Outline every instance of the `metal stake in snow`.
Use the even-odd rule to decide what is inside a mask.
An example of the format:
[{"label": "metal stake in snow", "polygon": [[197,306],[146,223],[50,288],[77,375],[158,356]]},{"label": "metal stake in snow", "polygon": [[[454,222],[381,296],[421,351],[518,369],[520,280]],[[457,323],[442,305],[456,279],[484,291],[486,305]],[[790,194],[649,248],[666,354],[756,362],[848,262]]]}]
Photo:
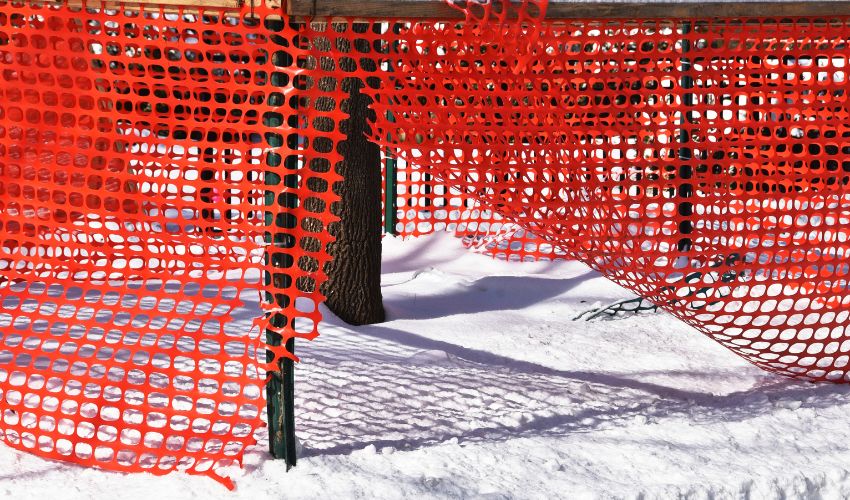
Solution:
[{"label": "metal stake in snow", "polygon": [[[294,424],[294,361],[283,357],[278,363],[278,370],[269,372],[266,387],[269,451],[274,458],[283,458],[288,468],[297,465]],[[279,200],[275,190],[266,190],[264,203],[269,208],[265,213],[265,224],[267,228],[265,239],[272,249],[286,249],[296,244],[295,239],[284,233],[285,222],[279,217],[286,217],[285,210],[291,210],[297,207],[299,200],[292,193],[282,193]],[[267,251],[264,256],[265,263],[280,269],[280,273],[266,273],[263,280],[266,286],[273,284],[281,290],[291,285],[292,278],[284,271],[292,265],[292,257],[284,251]],[[297,188],[297,177],[292,174],[298,170],[298,158],[294,155],[288,155],[281,165],[278,155],[268,161],[271,167],[276,162],[280,173],[266,172],[264,181],[267,186],[278,186],[283,181],[287,187]],[[292,151],[299,149],[300,137],[296,134],[272,134],[268,139],[271,147],[281,147],[285,141]],[[284,328],[290,320],[283,314],[274,312],[269,324],[274,328]],[[284,128],[283,115],[279,113],[268,113],[266,125]],[[265,332],[267,345],[281,346],[282,335],[270,329]],[[292,56],[283,50],[273,55],[282,59],[275,62],[283,67],[293,64]],[[267,302],[285,306],[282,302],[295,299],[267,292]],[[298,114],[292,114],[285,125],[294,130],[298,128]],[[295,338],[288,338],[285,344],[288,351],[295,354]],[[274,361],[274,354],[268,350],[266,362]],[[282,23],[282,21],[269,21],[273,23]],[[297,101],[292,106],[297,107]]]}]

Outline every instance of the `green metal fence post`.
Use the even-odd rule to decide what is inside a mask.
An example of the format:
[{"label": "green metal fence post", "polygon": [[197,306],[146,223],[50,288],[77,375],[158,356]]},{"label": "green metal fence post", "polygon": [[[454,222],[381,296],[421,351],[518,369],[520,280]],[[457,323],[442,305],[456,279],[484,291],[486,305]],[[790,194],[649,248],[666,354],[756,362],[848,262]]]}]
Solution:
[{"label": "green metal fence post", "polygon": [[[393,154],[393,150],[388,147],[385,150],[385,189],[384,212],[384,230],[386,234],[394,235],[397,234],[396,228],[397,218],[397,161]],[[398,41],[394,41],[386,45],[386,52],[389,56],[387,63],[387,71],[392,73],[393,69],[391,56],[398,50]],[[387,23],[387,32],[399,34],[399,25],[396,23]],[[390,123],[395,122],[392,112],[388,110],[385,115]],[[374,30],[377,34],[381,32],[379,24],[375,23]],[[391,140],[391,134],[387,134],[386,138],[389,144]]]},{"label": "green metal fence post", "polygon": [[[269,441],[269,451],[274,458],[284,458],[288,469],[296,464],[296,447],[294,427],[294,363],[291,359],[285,358],[278,361],[278,371],[269,372],[269,378],[266,386]],[[282,250],[295,247],[296,238],[285,230],[295,227],[294,215],[287,209],[297,208],[298,197],[290,193],[277,194],[277,190],[266,188],[264,198],[265,207],[264,222],[266,227],[265,240],[273,250],[265,252],[264,261],[273,269],[281,269],[281,272],[267,272],[264,276],[264,284],[268,287],[274,283],[274,289],[286,289],[293,279],[282,270],[292,266],[292,256]],[[269,187],[283,185],[289,187],[297,187],[298,156],[291,154],[281,155],[280,151],[269,151],[267,161],[269,169],[265,173],[264,184]],[[297,112],[287,117],[285,129],[283,114],[270,112],[264,119],[264,126],[276,128],[279,132],[266,134],[266,140],[270,149],[284,146],[284,135],[281,130],[297,130],[299,125]],[[286,295],[266,291],[266,300],[285,308],[293,298]],[[281,50],[273,54],[277,66],[287,67],[293,63],[293,58],[288,52]],[[295,84],[288,81],[289,76],[282,73],[273,73],[270,84],[279,87]],[[265,333],[268,346],[281,346],[282,335],[268,328]],[[285,328],[289,320],[284,314],[274,313],[270,319],[271,327]],[[298,133],[287,133],[285,150],[296,151],[299,147]],[[286,105],[283,92],[270,93],[268,98],[281,106]],[[283,21],[268,21],[270,30],[279,31],[283,29]],[[295,349],[294,337],[286,340],[286,349],[293,354]],[[266,351],[266,362],[274,361],[273,352]],[[297,110],[297,99],[292,107]]]},{"label": "green metal fence post", "polygon": [[[693,118],[691,108],[694,104],[694,93],[686,92],[683,96],[683,107],[680,131],[679,135],[680,145],[678,152],[678,158],[680,163],[678,171],[679,179],[691,179],[693,175],[693,168],[690,163],[693,157],[693,152],[691,146],[691,130],[689,125]],[[678,214],[684,217],[689,217],[693,215],[693,204],[690,200],[693,194],[693,185],[689,183],[681,183],[678,188],[676,194],[680,199],[678,206]],[[691,238],[687,235],[692,233],[694,223],[689,219],[683,219],[679,225],[679,231],[683,236],[678,242],[678,251],[690,251],[692,244]],[[682,74],[680,83],[683,89],[692,89],[694,85],[693,79],[690,75],[692,64],[690,59],[682,56],[681,63]],[[682,53],[687,54],[690,49],[690,41],[685,37],[691,30],[691,23],[686,21],[682,23]]]},{"label": "green metal fence post", "polygon": [[[385,233],[392,235],[397,234],[396,228],[397,216],[397,160],[392,156],[393,152],[389,147],[385,149],[385,196],[384,207]],[[387,120],[394,123],[394,118],[391,112],[387,110]],[[391,135],[387,134],[387,141],[391,141]]]}]

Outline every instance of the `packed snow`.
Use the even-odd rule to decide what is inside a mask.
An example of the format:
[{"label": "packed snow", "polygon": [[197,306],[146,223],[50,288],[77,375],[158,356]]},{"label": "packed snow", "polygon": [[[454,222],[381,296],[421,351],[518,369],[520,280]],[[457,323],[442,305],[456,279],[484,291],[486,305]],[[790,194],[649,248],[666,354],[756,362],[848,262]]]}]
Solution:
[{"label": "packed snow", "polygon": [[[577,262],[506,263],[464,250],[459,241],[446,233],[415,240],[384,239],[383,293],[389,321],[376,326],[348,327],[327,311],[320,339],[297,346],[302,361],[297,370],[297,430],[302,448],[298,466],[287,473],[282,462],[268,459],[265,439],[247,452],[245,469],[232,471],[237,489],[232,492],[208,478],[175,473],[162,477],[108,472],[47,460],[0,446],[0,496],[17,499],[133,499],[430,498],[631,498],[850,498],[850,386],[799,382],[762,372],[665,313],[641,314],[614,320],[573,321],[583,310],[632,296]],[[256,311],[247,306],[243,320],[247,325]]]}]

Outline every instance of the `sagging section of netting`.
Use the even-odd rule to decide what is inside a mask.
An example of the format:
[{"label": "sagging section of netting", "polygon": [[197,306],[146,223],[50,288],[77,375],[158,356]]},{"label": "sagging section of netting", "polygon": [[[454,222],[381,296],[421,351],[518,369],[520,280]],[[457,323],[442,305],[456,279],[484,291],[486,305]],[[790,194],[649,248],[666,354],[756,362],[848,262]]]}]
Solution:
[{"label": "sagging section of netting", "polygon": [[[11,446],[49,458],[120,471],[145,471],[160,474],[175,470],[209,475],[231,486],[227,467],[238,464],[262,422],[266,373],[280,370],[281,360],[295,357],[285,348],[288,339],[315,337],[330,234],[331,206],[338,199],[331,187],[342,179],[335,173],[342,92],[338,85],[318,85],[321,77],[333,77],[333,65],[317,65],[308,43],[298,39],[300,27],[281,18],[279,7],[256,6],[235,11],[147,6],[58,5],[0,2],[0,397],[0,437]],[[301,65],[321,66],[303,77]]]},{"label": "sagging section of netting", "polygon": [[385,187],[391,194],[384,193],[385,204],[386,232],[403,238],[423,236],[437,232],[448,232],[458,237],[463,245],[472,251],[485,254],[501,260],[516,261],[560,260],[569,258],[566,251],[506,218],[474,197],[415,163],[399,157],[400,153],[393,147],[386,147],[384,162],[384,177]]},{"label": "sagging section of netting", "polygon": [[373,137],[406,163],[396,168],[400,200],[410,201],[396,223],[409,235],[450,226],[479,245],[504,232],[522,243],[502,253],[525,259],[561,255],[580,259],[764,368],[811,379],[846,380],[848,360],[848,197],[846,76],[848,25],[845,19],[738,20],[544,21],[545,3],[525,3],[517,10],[475,2],[465,22],[287,20],[268,5],[239,10],[0,4],[0,275],[0,381],[3,440],[12,446],[48,457],[116,470],[162,473],[177,469],[225,478],[262,423],[263,384],[288,359],[287,340],[316,336],[323,281],[340,212],[338,168],[348,120],[346,100],[355,79],[374,100]]},{"label": "sagging section of netting", "polygon": [[400,26],[391,63],[393,70],[375,92],[375,140],[398,151],[403,160],[458,192],[644,297],[763,369],[813,380],[850,381],[850,292],[848,288],[850,221],[850,108],[847,103],[849,19],[545,20],[546,2],[524,2],[517,8],[495,0],[490,3],[468,2],[465,22],[409,23]]}]

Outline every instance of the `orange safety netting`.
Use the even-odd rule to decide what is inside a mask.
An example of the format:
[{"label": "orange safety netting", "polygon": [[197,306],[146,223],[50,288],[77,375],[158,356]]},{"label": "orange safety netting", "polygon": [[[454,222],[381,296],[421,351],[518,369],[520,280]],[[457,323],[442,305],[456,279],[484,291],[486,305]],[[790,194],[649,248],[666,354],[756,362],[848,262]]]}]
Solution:
[{"label": "orange safety netting", "polygon": [[[816,380],[850,381],[848,258],[850,231],[850,120],[846,91],[850,33],[848,19],[543,21],[547,2],[524,2],[514,11],[507,2],[464,2],[467,23],[408,24],[398,35],[395,68],[377,92],[375,139],[399,150],[402,157],[443,182],[655,303],[763,369]],[[391,109],[393,121],[382,119]]]},{"label": "orange safety netting", "polygon": [[545,2],[525,2],[516,12],[497,3],[468,3],[467,22],[394,21],[390,23],[312,22],[296,24],[280,17],[280,6],[244,6],[240,10],[38,5],[0,2],[0,254],[2,437],[10,445],[48,457],[118,470],[163,473],[176,469],[211,475],[227,483],[226,466],[238,462],[261,422],[263,382],[281,358],[295,357],[282,346],[290,337],[314,338],[337,203],[335,188],[346,111],[343,78],[362,77],[375,101],[375,139],[401,154],[398,228],[407,235],[447,228],[507,259],[577,257],[766,369],[813,379],[846,380],[850,360],[848,272],[850,177],[846,83],[848,20],[770,20],[544,21]]},{"label": "orange safety netting", "polygon": [[[563,259],[567,255],[561,249],[523,229],[518,225],[506,220],[498,213],[481,204],[479,200],[448,185],[438,178],[414,164],[399,162],[394,176],[397,192],[394,210],[395,215],[394,234],[404,237],[418,237],[438,231],[449,231],[461,238],[465,247],[506,260],[529,261],[545,259]],[[388,156],[399,154],[390,148]]]},{"label": "orange safety netting", "polygon": [[[38,5],[2,2],[0,6],[0,249],[0,389],[2,417],[0,437],[11,446],[51,458],[122,471],[165,473],[174,469],[212,476],[228,484],[225,467],[239,461],[261,423],[265,370],[277,370],[280,358],[295,357],[282,346],[291,337],[315,337],[324,265],[328,260],[330,205],[339,199],[329,187],[341,179],[332,168],[337,160],[339,106],[316,107],[318,101],[342,102],[340,86],[319,88],[314,79],[335,70],[314,69],[311,79],[299,75],[298,65],[316,63],[276,9],[262,6],[235,12],[159,7]],[[310,121],[303,120],[302,109],[309,109]]]}]

